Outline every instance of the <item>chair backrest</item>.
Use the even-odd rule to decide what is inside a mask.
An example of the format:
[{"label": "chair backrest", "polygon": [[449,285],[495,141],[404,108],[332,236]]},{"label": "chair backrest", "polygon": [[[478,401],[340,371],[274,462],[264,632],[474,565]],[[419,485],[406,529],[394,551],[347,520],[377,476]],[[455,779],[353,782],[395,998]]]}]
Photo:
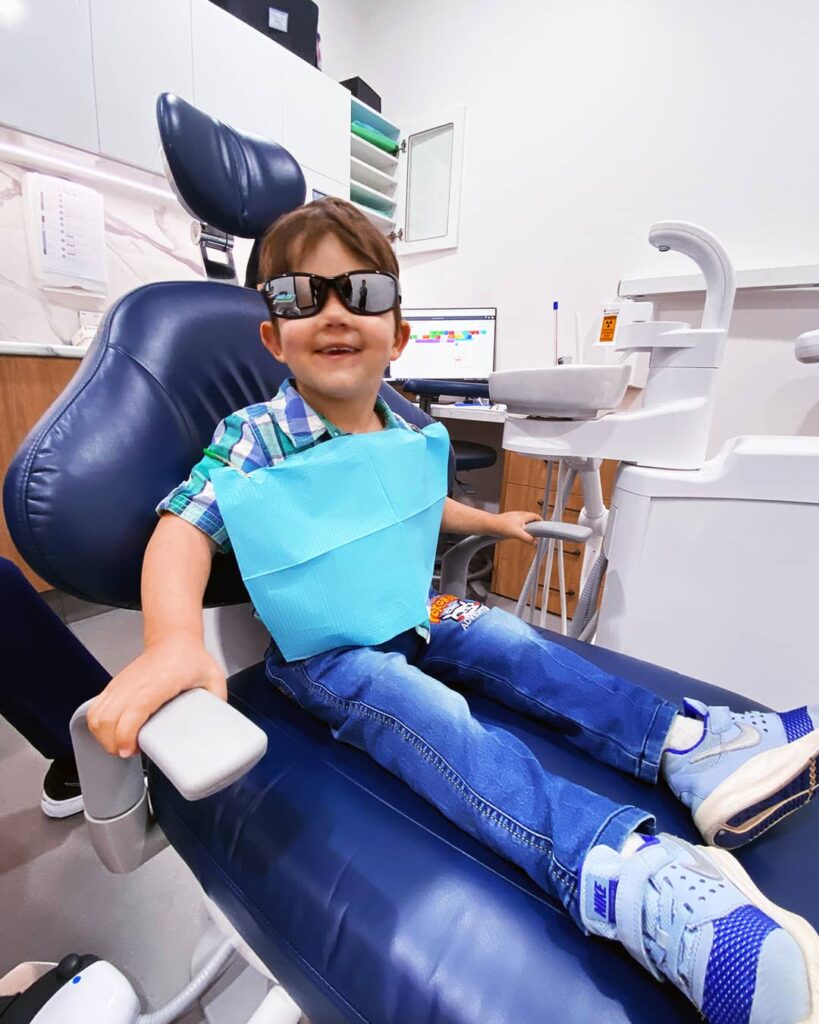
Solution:
[{"label": "chair backrest", "polygon": [[[124,607],[139,607],[142,554],[156,524],[155,505],[187,475],[207,444],[218,421],[233,410],[271,398],[290,371],[266,352],[259,339],[259,322],[268,316],[261,296],[254,291],[211,282],[170,282],[146,285],[121,298],[110,309],[89,352],[68,387],[30,432],[13,460],[4,484],[4,509],[11,537],[30,566],[53,585],[84,599]],[[220,604],[248,600],[233,557],[215,557],[205,603]],[[422,427],[431,419],[384,383],[380,394],[397,413]]]}]

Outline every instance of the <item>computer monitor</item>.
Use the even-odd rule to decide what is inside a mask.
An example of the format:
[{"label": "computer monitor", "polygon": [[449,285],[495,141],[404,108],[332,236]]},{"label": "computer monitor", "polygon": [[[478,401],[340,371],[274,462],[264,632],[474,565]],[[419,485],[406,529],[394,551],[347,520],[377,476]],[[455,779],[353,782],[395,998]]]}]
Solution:
[{"label": "computer monitor", "polygon": [[451,380],[487,380],[494,367],[496,315],[496,307],[477,308],[419,309],[402,308],[402,317],[409,322],[411,330],[409,342],[398,360],[390,364],[389,376],[394,379],[429,378]]}]

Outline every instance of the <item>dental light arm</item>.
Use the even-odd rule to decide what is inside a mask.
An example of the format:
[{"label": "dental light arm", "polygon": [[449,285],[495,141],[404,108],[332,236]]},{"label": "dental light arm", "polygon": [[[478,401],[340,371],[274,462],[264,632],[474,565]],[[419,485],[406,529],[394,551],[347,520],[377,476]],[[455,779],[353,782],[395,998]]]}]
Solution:
[{"label": "dental light arm", "polygon": [[653,225],[649,232],[649,242],[662,252],[671,250],[685,254],[697,264],[705,279],[706,298],[701,328],[727,330],[733,306],[736,287],[734,271],[726,252],[714,236],[699,226],[682,222],[664,221]]},{"label": "dental light arm", "polygon": [[[199,689],[184,692],[158,710],[139,731],[138,745],[187,800],[199,800],[229,786],[253,767],[267,750],[266,734],[230,705],[206,691]],[[76,711],[71,722],[71,732],[92,842],[101,861],[115,874],[134,870],[163,847],[164,839],[150,817],[140,755],[124,759],[107,754],[91,734],[86,721],[90,700]]]}]

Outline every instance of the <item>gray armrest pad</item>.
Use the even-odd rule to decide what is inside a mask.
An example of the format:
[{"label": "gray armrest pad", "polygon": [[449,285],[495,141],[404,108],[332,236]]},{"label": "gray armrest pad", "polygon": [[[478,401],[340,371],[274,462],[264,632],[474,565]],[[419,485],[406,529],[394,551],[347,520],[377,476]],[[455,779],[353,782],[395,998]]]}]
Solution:
[{"label": "gray armrest pad", "polygon": [[138,745],[187,800],[198,800],[225,788],[242,776],[264,756],[267,748],[267,736],[262,730],[234,708],[206,690],[194,689],[181,694],[157,711],[138,733]]},{"label": "gray armrest pad", "polygon": [[541,521],[527,524],[524,529],[536,538],[552,538],[565,541],[585,542],[592,534],[592,530],[588,527],[557,521]]}]

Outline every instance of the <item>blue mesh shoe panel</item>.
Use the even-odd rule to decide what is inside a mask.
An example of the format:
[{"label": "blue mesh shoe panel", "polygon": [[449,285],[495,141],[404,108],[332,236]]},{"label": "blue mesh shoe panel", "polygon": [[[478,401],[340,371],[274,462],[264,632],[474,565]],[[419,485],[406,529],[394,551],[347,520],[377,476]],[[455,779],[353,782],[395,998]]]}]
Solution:
[{"label": "blue mesh shoe panel", "polygon": [[792,742],[811,732],[814,728],[813,723],[805,705],[803,707],[789,711],[779,713],[779,716],[783,723],[787,737],[789,742]]},{"label": "blue mesh shoe panel", "polygon": [[715,923],[714,938],[709,958],[704,987],[702,1013],[711,1024],[748,1024],[754,997],[759,956],[765,938],[780,926],[755,907],[743,905]]}]

